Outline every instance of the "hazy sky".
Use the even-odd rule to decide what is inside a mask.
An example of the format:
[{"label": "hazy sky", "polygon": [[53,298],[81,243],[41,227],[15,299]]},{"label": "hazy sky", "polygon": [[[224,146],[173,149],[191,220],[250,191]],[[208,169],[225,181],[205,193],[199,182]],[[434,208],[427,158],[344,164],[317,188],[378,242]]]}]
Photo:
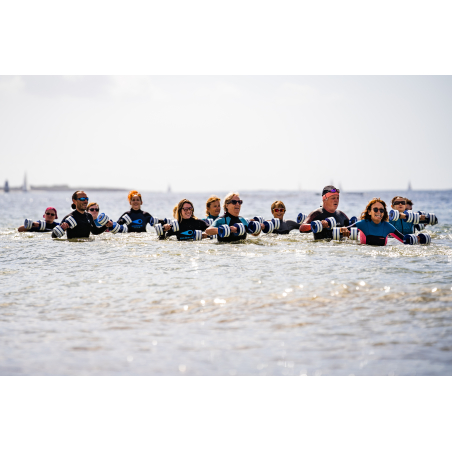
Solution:
[{"label": "hazy sky", "polygon": [[414,189],[452,189],[452,76],[0,76],[0,185],[7,179],[12,186],[21,185],[26,170],[30,185],[68,184],[72,187],[103,186],[142,190],[165,191],[168,185],[177,192],[259,189],[319,189],[332,181],[347,190],[386,189],[405,189],[410,181]]}]

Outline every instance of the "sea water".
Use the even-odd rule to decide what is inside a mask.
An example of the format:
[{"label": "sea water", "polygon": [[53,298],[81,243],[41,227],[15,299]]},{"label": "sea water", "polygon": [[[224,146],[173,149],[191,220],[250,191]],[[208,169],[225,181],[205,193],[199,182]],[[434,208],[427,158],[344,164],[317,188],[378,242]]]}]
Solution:
[{"label": "sea water", "polygon": [[[102,234],[88,241],[53,240],[48,233],[16,232],[25,218],[40,219],[47,206],[57,207],[59,219],[70,212],[71,192],[31,192],[0,193],[0,375],[413,375],[452,375],[452,191],[410,192],[415,209],[436,213],[440,224],[426,227],[433,237],[431,246],[408,246],[391,239],[387,247],[374,247],[353,242],[313,241],[312,234],[264,235],[233,244],[220,244],[213,240],[185,243],[172,239],[159,241],[153,228],[142,234]],[[270,206],[274,200],[283,200],[287,208],[286,219],[296,219],[298,212],[308,213],[321,205],[319,194],[310,192],[242,192],[242,216],[260,215],[271,219]],[[194,203],[196,216],[202,218],[208,193],[143,193],[143,209],[160,218],[171,216],[173,206],[185,196]],[[372,197],[380,196],[388,203],[394,195],[409,195],[399,192],[342,193],[339,208],[349,216],[358,216]],[[100,210],[115,220],[128,209],[127,192],[90,192],[89,197],[100,204]]]}]

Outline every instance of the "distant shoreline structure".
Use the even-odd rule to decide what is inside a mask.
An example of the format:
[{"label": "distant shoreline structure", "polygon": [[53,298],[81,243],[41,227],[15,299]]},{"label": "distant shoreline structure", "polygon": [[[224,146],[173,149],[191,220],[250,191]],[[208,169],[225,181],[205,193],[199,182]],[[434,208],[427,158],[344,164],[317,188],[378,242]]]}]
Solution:
[{"label": "distant shoreline structure", "polygon": [[[36,186],[32,185],[28,187],[26,191],[74,191],[82,189],[86,191],[101,191],[118,192],[122,191],[126,192],[131,190],[124,188],[98,187],[87,187],[77,188],[71,187],[67,185],[52,185],[46,186],[44,185],[40,186]],[[24,186],[20,187],[9,187],[6,182],[5,186],[8,189],[3,188],[3,192],[21,191],[25,191]]]}]

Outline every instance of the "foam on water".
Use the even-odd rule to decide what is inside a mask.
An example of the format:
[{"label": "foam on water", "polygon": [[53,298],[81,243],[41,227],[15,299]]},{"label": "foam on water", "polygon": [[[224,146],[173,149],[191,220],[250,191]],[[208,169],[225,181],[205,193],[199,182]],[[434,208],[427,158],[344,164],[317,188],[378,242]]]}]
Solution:
[{"label": "foam on water", "polygon": [[[441,223],[428,229],[432,235],[432,246],[404,246],[394,240],[386,247],[363,246],[352,242],[313,242],[312,235],[295,232],[285,236],[264,235],[234,244],[219,244],[211,240],[184,244],[175,240],[159,241],[152,227],[149,234],[103,234],[88,241],[51,240],[48,234],[18,233],[16,229],[26,218],[40,219],[46,206],[55,205],[61,218],[70,211],[69,193],[0,194],[0,203],[3,214],[0,224],[0,374],[17,375],[174,375],[378,375],[397,374],[452,375],[450,355],[452,348],[452,209],[447,202],[451,192],[414,192],[415,208],[436,212]],[[312,193],[261,193],[243,193],[242,216],[264,215],[268,219],[271,201],[282,198],[288,209],[286,219],[294,219],[300,211],[307,213],[319,206],[319,197]],[[209,194],[144,194],[144,209],[161,218],[168,216],[178,199],[186,196],[194,202],[197,216],[202,217],[203,205]],[[88,193],[100,205],[102,210],[115,219],[127,209],[126,193]],[[350,215],[358,215],[369,199],[381,193],[370,193],[363,196],[342,194],[340,209]],[[384,193],[382,197],[388,201],[397,193]]]}]

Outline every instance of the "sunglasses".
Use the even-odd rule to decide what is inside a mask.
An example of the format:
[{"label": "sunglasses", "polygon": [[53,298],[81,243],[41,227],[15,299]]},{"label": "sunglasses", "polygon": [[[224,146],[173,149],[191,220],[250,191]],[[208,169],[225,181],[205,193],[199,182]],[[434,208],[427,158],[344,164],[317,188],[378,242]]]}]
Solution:
[{"label": "sunglasses", "polygon": [[55,216],[55,213],[51,212],[45,212],[46,215]]},{"label": "sunglasses", "polygon": [[227,204],[231,204],[235,205],[237,204],[241,205],[243,204],[243,200],[232,200]]},{"label": "sunglasses", "polygon": [[280,208],[282,209],[275,208],[274,211],[274,212],[278,213],[279,212],[283,212],[286,210],[284,209]]},{"label": "sunglasses", "polygon": [[395,206],[401,204],[401,205],[405,205],[407,203],[404,201],[396,201],[392,204]]},{"label": "sunglasses", "polygon": [[89,198],[87,197],[79,197],[81,198],[77,198],[77,200],[82,201],[89,201]]},{"label": "sunglasses", "polygon": [[183,209],[186,213],[187,212],[195,210],[191,207],[189,208],[182,208],[182,211]]},{"label": "sunglasses", "polygon": [[95,209],[97,208],[90,208],[89,211],[94,212],[94,211],[99,212],[99,208]]},{"label": "sunglasses", "polygon": [[332,189],[327,192],[329,193],[340,193],[340,190],[338,189]]},{"label": "sunglasses", "polygon": [[380,213],[384,213],[385,211],[384,209],[380,209],[375,207],[375,208],[372,209],[375,213],[380,212]]}]

